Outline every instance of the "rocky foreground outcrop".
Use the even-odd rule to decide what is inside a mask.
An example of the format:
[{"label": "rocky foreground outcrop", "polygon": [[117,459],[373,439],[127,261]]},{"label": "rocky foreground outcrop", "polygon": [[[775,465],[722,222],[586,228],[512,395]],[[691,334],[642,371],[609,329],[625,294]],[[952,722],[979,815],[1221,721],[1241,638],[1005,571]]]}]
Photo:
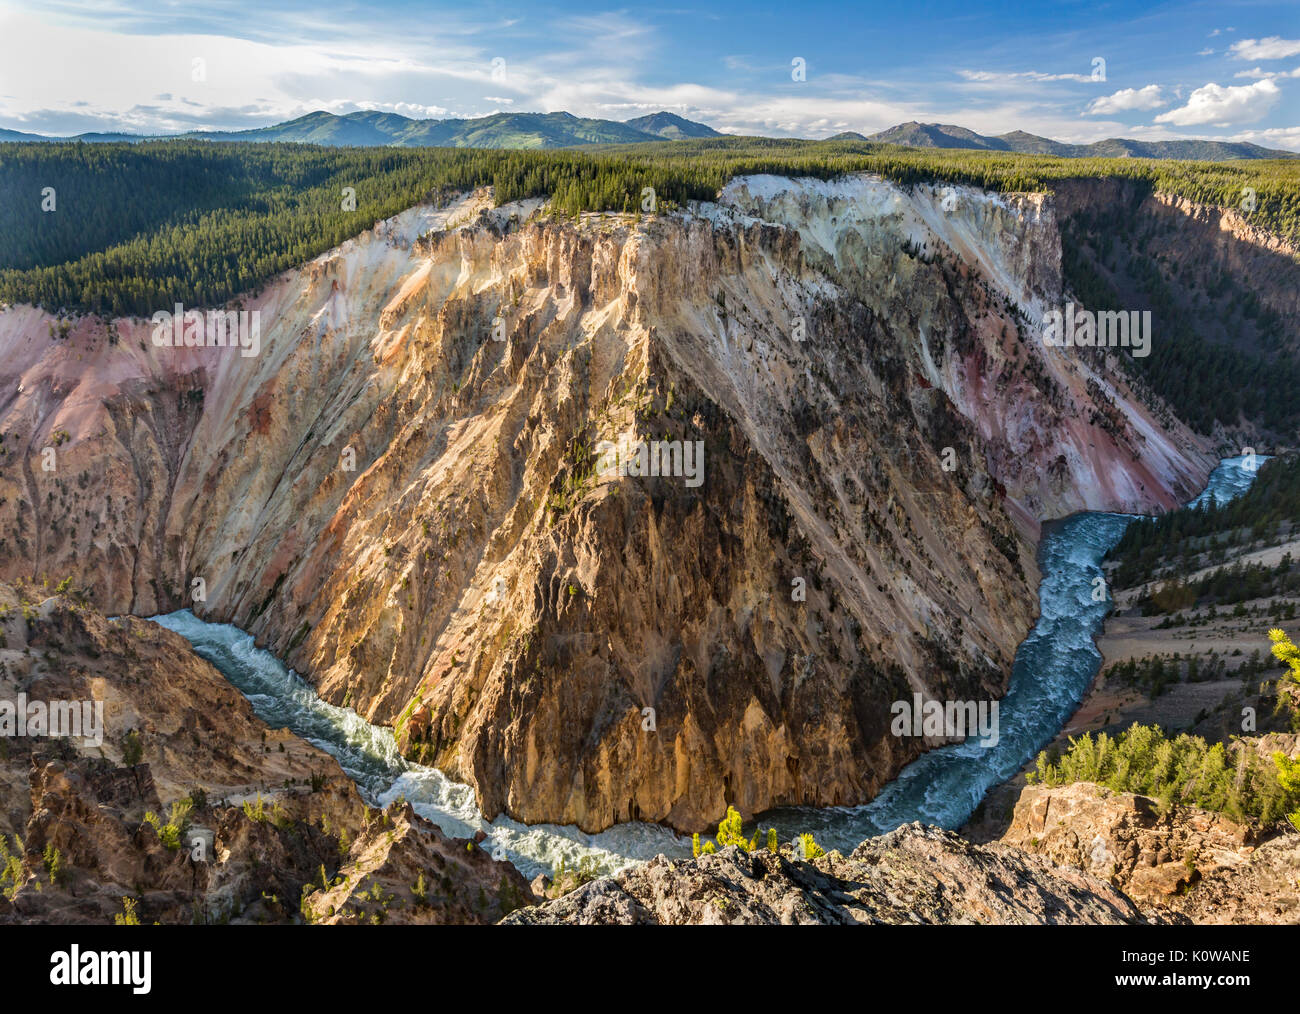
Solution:
[{"label": "rocky foreground outcrop", "polygon": [[[0,315],[0,578],[74,579],[102,610],[148,614],[187,605],[203,618],[236,623],[313,682],[325,698],[395,728],[404,751],[473,786],[485,814],[599,829],[637,818],[695,831],[734,805],[746,816],[775,805],[861,803],[938,739],[889,735],[890,703],[903,699],[985,700],[1003,695],[1015,649],[1036,616],[1034,544],[1039,519],[1086,508],[1145,510],[1176,504],[1201,484],[1212,462],[1201,442],[1174,421],[1159,422],[1104,364],[1036,340],[1043,309],[1061,303],[1060,238],[1050,197],[898,185],[862,175],[832,182],[754,177],[732,182],[714,203],[641,221],[610,214],[574,222],[538,214],[538,202],[492,209],[490,193],[467,195],[449,207],[411,209],[242,300],[262,315],[260,356],[228,349],[155,347],[149,321],[58,321],[27,306]],[[654,441],[701,448],[699,475],[637,476],[601,461],[601,447]]]},{"label": "rocky foreground outcrop", "polygon": [[[1030,785],[1023,790],[1001,841],[1059,865],[1081,869],[1116,886],[1153,918],[1200,923],[1300,923],[1300,833],[1286,829],[1270,840],[1262,840],[1259,831],[1219,814],[1181,805],[1163,812],[1154,799],[1129,793],[1118,793],[1088,782],[1056,787]],[[1283,748],[1285,743],[1271,742],[1272,748]]]},{"label": "rocky foreground outcrop", "polygon": [[847,857],[835,851],[811,861],[797,860],[789,847],[776,854],[763,849],[745,853],[735,846],[690,860],[658,858],[614,877],[596,880],[555,901],[517,912],[503,921],[508,924],[665,924],[1139,924],[1146,920],[1130,900],[1104,881],[1001,844],[975,846],[948,831],[913,823],[864,842]]},{"label": "rocky foreground outcrop", "polygon": [[[1257,831],[1186,806],[1162,813],[1153,800],[1085,784],[1024,789],[1001,840],[975,844],[947,831],[912,825],[864,842],[847,857],[835,852],[807,861],[790,850],[743,852],[733,847],[691,860],[656,859],[539,905],[522,874],[471,841],[447,837],[399,798],[383,811],[366,807],[334,758],[285,730],[267,729],[242,695],[175,633],[132,617],[110,620],[64,594],[41,597],[33,587],[0,587],[0,701],[101,700],[105,733],[99,745],[45,736],[0,736],[0,923],[107,923],[128,913],[144,922],[477,923],[900,923],[975,923],[1300,922],[1300,833],[1263,840]],[[195,861],[184,829],[191,825],[211,831],[211,854]],[[1296,749],[1295,739],[1273,736],[1260,749]],[[178,824],[173,804],[190,804]]]},{"label": "rocky foreground outcrop", "polygon": [[369,813],[362,832],[352,844],[345,862],[330,882],[303,898],[302,910],[309,922],[329,925],[380,924],[429,924],[493,922],[515,910],[533,904],[534,899],[527,881],[508,860],[497,861],[471,841],[445,837],[435,825],[416,814],[408,803],[397,802],[386,810]]},{"label": "rocky foreground outcrop", "polygon": [[513,914],[503,921],[511,925],[592,924],[1067,924],[1300,924],[1300,834],[1284,831],[1261,843],[1257,832],[1205,811],[1183,806],[1161,814],[1154,800],[1085,783],[1051,788],[1031,785],[1024,793],[1003,839],[978,845],[950,831],[913,824],[865,841],[847,857],[835,851],[807,862],[786,845],[777,854],[761,849],[748,853],[734,846],[689,860],[657,859],[614,876],[592,881],[561,897]]},{"label": "rocky foreground outcrop", "polygon": [[[43,735],[0,734],[0,923],[110,923],[131,909],[142,923],[302,922],[302,896],[323,879],[345,882],[358,870],[383,883],[382,864],[369,858],[379,837],[388,868],[425,868],[432,887],[420,913],[426,922],[493,922],[528,891],[521,874],[468,841],[445,838],[431,829],[408,840],[403,829],[420,820],[407,810],[370,811],[333,757],[285,729],[271,729],[254,715],[250,702],[181,637],[155,624],[131,617],[109,620],[66,595],[0,584],[0,703],[100,702],[103,706],[102,742]],[[195,859],[188,833],[198,827],[212,833],[202,856]],[[128,756],[130,742],[138,743],[139,756]]]}]

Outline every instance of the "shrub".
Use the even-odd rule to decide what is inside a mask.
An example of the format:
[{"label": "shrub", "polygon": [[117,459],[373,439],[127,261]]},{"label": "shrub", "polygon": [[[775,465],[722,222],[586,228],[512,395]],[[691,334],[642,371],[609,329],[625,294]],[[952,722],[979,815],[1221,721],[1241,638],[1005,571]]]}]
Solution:
[{"label": "shrub", "polygon": [[561,857],[560,861],[553,869],[551,894],[555,897],[561,896],[587,883],[600,878],[604,873],[595,857],[587,855],[580,858],[576,866],[569,866],[565,858]]},{"label": "shrub", "polygon": [[242,806],[243,811],[249,819],[258,822],[268,822],[280,830],[287,830],[293,826],[293,821],[284,810],[277,800],[269,811],[265,806],[265,803],[259,792],[256,797],[256,803],[245,801]]},{"label": "shrub", "polygon": [[43,864],[49,878],[50,884],[54,886],[62,884],[66,878],[66,872],[62,855],[59,849],[51,843],[47,843],[43,853]]},{"label": "shrub", "polygon": [[719,824],[716,838],[717,846],[723,848],[732,845],[737,845],[743,852],[755,849],[756,839],[747,839],[742,832],[742,820],[738,811],[729,806],[726,815]]},{"label": "shrub", "polygon": [[24,849],[22,839],[15,834],[14,838],[16,853],[10,853],[5,835],[0,834],[0,888],[8,898],[12,899],[24,881],[24,866],[22,856]]},{"label": "shrub", "polygon": [[184,832],[189,828],[189,815],[193,807],[192,799],[186,798],[172,804],[168,821],[164,823],[158,815],[151,811],[145,813],[144,820],[153,827],[161,843],[171,851],[177,851],[180,847]]},{"label": "shrub", "polygon": [[[714,854],[716,849],[734,845],[744,851],[754,851],[758,849],[759,836],[762,831],[757,830],[752,838],[746,838],[742,830],[742,817],[734,807],[728,806],[726,814],[718,826],[716,842],[706,841],[702,845],[699,833],[694,834],[692,840],[692,853],[697,858],[703,854]],[[766,835],[766,848],[773,853],[779,853],[779,844],[775,828],[769,828]]]},{"label": "shrub", "polygon": [[1272,655],[1289,668],[1286,676],[1278,681],[1279,703],[1285,701],[1292,711],[1293,718],[1300,718],[1300,650],[1281,629],[1271,629],[1269,633]]},{"label": "shrub", "polygon": [[123,742],[123,764],[128,767],[134,767],[141,762],[143,755],[143,743],[137,730],[131,730],[125,736]]},{"label": "shrub", "polygon": [[[1278,751],[1273,754],[1273,760],[1277,770],[1278,782],[1287,793],[1289,802],[1300,802],[1300,759],[1292,761],[1283,752]],[[1287,819],[1296,830],[1300,830],[1300,808],[1286,814]]]},{"label": "shrub", "polygon": [[1237,820],[1272,825],[1300,802],[1300,779],[1293,781],[1276,761],[1271,770],[1252,750],[1241,744],[1208,743],[1202,738],[1183,733],[1171,739],[1158,727],[1134,724],[1115,740],[1104,733],[1071,738],[1069,749],[1053,760],[1045,752],[1038,755],[1036,771],[1028,776],[1030,782],[1052,786],[1091,781],[1118,792],[1128,792],[1154,797],[1165,811],[1178,803],[1224,813]]}]

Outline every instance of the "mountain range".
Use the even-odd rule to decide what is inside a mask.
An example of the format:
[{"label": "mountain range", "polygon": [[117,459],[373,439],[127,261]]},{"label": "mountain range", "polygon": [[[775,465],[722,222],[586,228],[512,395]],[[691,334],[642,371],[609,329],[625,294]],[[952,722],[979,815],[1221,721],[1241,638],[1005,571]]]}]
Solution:
[{"label": "mountain range", "polygon": [[[532,149],[568,147],[591,144],[631,143],[723,136],[709,126],[663,111],[625,121],[578,117],[568,112],[540,113],[498,113],[472,119],[420,120],[392,113],[369,110],[339,115],[320,110],[282,123],[240,131],[197,131],[171,136],[218,141],[295,142],[335,146],[463,147]],[[118,133],[92,133],[64,139],[0,129],[0,141],[39,141],[80,140],[89,142],[145,140],[144,136]]]},{"label": "mountain range", "polygon": [[[371,110],[339,115],[320,110],[279,124],[239,131],[196,131],[168,136],[219,141],[295,142],[335,146],[457,147],[539,149],[723,137],[727,136],[705,124],[663,111],[624,121],[579,117],[567,112],[539,113],[498,113],[470,119],[423,120]],[[955,148],[1053,155],[1063,157],[1164,158],[1218,161],[1233,159],[1296,158],[1300,153],[1266,148],[1251,143],[1198,139],[1147,141],[1113,138],[1086,144],[1071,144],[1017,130],[1001,135],[983,135],[961,126],[910,121],[870,135],[850,131],[834,135],[831,139],[927,148]],[[0,141],[31,142],[74,140],[89,142],[132,141],[151,139],[143,135],[120,133],[87,133],[65,138],[0,129]]]},{"label": "mountain range", "polygon": [[1087,144],[1071,144],[1017,130],[997,136],[983,135],[962,126],[909,121],[868,136],[853,132],[839,133],[830,139],[887,143],[909,147],[974,149],[1050,155],[1063,157],[1154,158],[1189,159],[1211,161],[1239,159],[1300,157],[1299,153],[1265,148],[1248,142],[1232,142],[1201,139],[1146,141],[1118,138],[1111,138]]}]

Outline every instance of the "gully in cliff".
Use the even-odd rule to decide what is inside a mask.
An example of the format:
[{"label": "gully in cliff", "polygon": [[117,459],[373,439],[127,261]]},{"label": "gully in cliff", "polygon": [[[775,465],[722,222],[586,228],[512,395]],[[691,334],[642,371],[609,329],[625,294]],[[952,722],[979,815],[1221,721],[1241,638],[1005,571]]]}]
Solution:
[{"label": "gully in cliff", "polygon": [[1064,310],[1052,309],[1045,314],[1043,320],[1043,341],[1048,347],[1131,348],[1134,358],[1144,358],[1151,352],[1151,311],[1101,311],[1097,313],[1083,309],[1077,310],[1072,302],[1066,304]]},{"label": "gully in cliff", "polygon": [[152,341],[155,347],[204,347],[239,348],[241,356],[246,358],[259,356],[260,350],[260,310],[236,311],[210,310],[205,314],[198,310],[185,310],[182,304],[176,303],[173,311],[160,310],[151,317],[154,326]]},{"label": "gully in cliff", "polygon": [[610,441],[600,441],[597,445],[597,473],[602,476],[657,477],[684,477],[686,487],[696,488],[703,484],[704,441],[656,441],[652,442],[620,440],[617,444]]},{"label": "gully in cliff", "polygon": [[23,737],[30,736],[81,739],[89,746],[96,747],[102,746],[104,727],[104,701],[28,700],[26,694],[18,693],[16,701],[0,700],[0,737]]}]

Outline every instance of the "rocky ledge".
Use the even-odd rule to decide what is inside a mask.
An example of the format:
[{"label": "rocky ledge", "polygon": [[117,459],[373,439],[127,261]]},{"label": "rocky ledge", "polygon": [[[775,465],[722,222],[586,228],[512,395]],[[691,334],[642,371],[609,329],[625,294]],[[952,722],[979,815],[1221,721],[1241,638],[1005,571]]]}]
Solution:
[{"label": "rocky ledge", "polygon": [[593,881],[558,899],[509,915],[506,924],[1142,924],[1292,924],[1300,922],[1300,834],[1285,830],[1268,834],[1195,807],[1160,808],[1155,800],[1085,782],[1059,787],[1026,787],[1000,840],[972,842],[952,832],[913,823],[862,843],[848,857],[834,851],[807,862],[790,850],[745,852],[734,846],[690,860],[657,859],[618,875]]},{"label": "rocky ledge", "polygon": [[670,860],[662,857],[613,877],[594,881],[555,901],[513,913],[503,921],[508,924],[947,924],[1139,924],[1147,921],[1134,904],[1113,886],[1080,871],[1056,866],[1042,858],[1003,844],[973,845],[951,832],[914,823],[864,842],[847,857],[833,851],[809,862],[796,858],[791,850],[745,852],[734,846],[690,860]]}]

